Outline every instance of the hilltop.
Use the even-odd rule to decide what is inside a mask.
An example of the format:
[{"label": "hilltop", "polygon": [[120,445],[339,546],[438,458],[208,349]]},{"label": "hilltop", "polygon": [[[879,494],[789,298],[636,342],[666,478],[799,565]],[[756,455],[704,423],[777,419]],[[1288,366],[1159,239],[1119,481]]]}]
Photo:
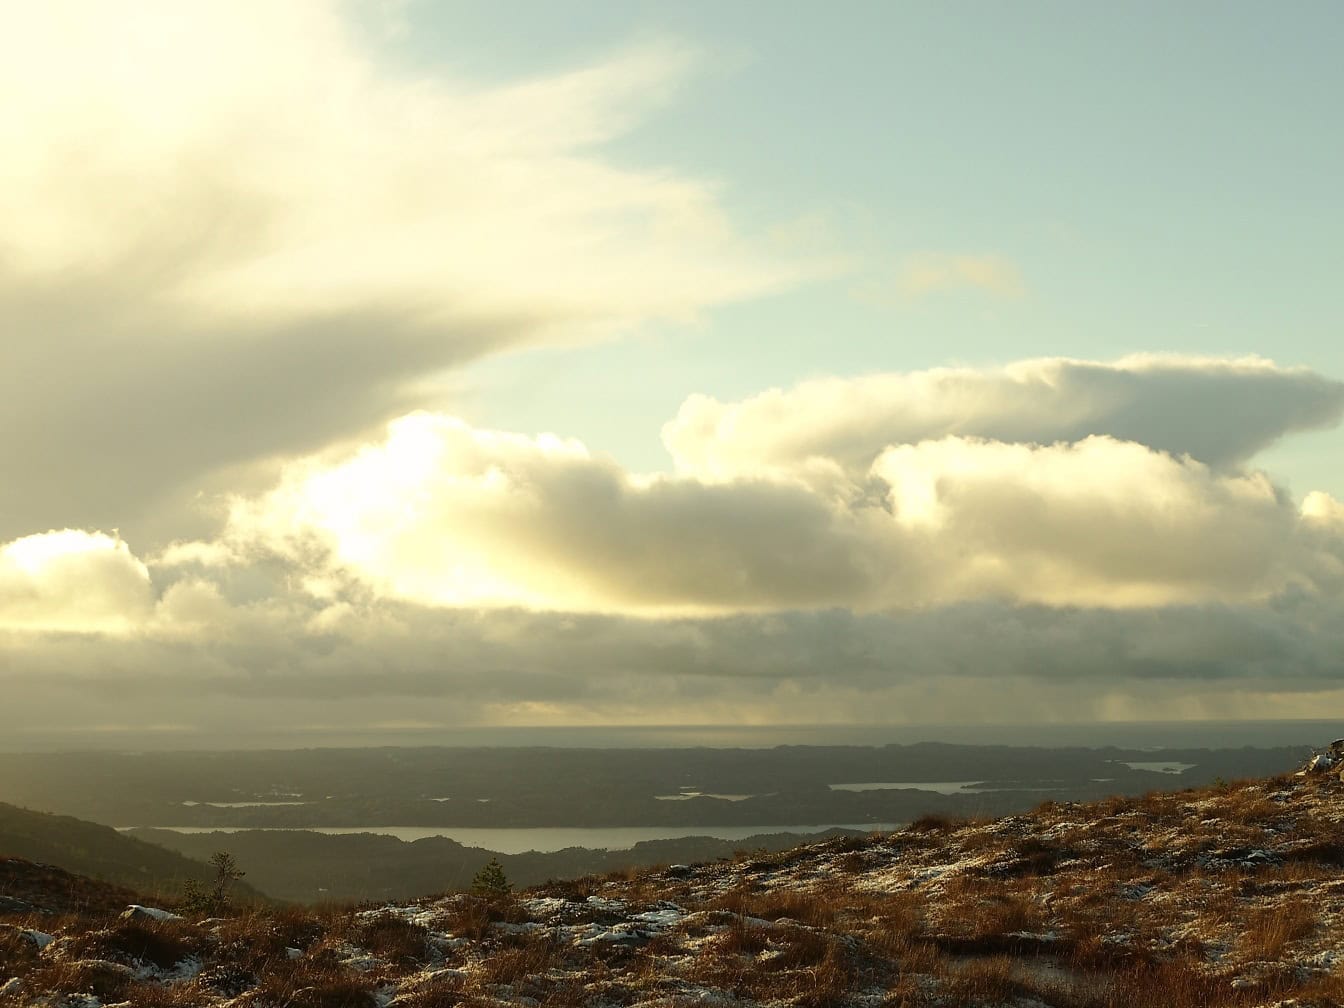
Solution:
[{"label": "hilltop", "polygon": [[0,992],[0,1005],[269,1006],[292,1008],[431,1008],[496,1005],[609,1006],[755,1005],[840,1006],[993,1005],[1104,1008],[1340,1005],[1344,1000],[1344,962],[1337,937],[1344,922],[1344,784],[1331,772],[1088,803],[1048,803],[1027,814],[972,822],[929,816],[896,833],[838,840],[727,861],[554,883],[509,896],[448,895],[360,908],[257,910],[207,921],[124,919],[93,909],[78,914],[8,913],[0,937],[0,976],[16,976]]}]

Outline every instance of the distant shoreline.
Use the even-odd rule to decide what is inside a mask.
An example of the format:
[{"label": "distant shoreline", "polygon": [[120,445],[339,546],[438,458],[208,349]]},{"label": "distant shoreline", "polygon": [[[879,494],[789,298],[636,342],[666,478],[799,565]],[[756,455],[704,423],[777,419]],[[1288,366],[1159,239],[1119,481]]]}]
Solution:
[{"label": "distant shoreline", "polygon": [[1214,748],[1250,746],[1318,745],[1344,734],[1344,721],[1327,719],[1285,719],[988,724],[662,725],[609,726],[468,726],[410,730],[272,731],[242,732],[225,736],[166,730],[31,731],[9,733],[0,748],[3,753],[227,751],[290,750],[321,748],[611,748],[615,749],[730,748],[772,748],[780,746],[875,746],[929,742],[988,745],[1106,748]]}]

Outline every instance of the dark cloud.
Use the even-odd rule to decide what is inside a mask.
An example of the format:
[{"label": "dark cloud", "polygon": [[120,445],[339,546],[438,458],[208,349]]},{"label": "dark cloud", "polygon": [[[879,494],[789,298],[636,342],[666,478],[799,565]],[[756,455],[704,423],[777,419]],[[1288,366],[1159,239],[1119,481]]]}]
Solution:
[{"label": "dark cloud", "polygon": [[1297,598],[1269,608],[1205,606],[1122,612],[974,604],[928,611],[863,615],[834,611],[652,621],[610,616],[500,611],[445,611],[382,603],[371,611],[352,611],[340,633],[303,632],[296,613],[247,612],[229,632],[213,639],[158,637],[99,639],[69,634],[0,638],[9,697],[0,727],[33,726],[66,699],[62,723],[175,723],[221,731],[226,715],[242,724],[320,724],[356,731],[376,718],[469,723],[507,717],[624,720],[661,711],[668,721],[716,721],[747,710],[764,720],[808,722],[820,719],[941,721],[1096,715],[1121,698],[1130,717],[1168,717],[1174,697],[1229,716],[1255,716],[1267,697],[1301,714],[1311,692],[1338,689],[1344,638],[1336,600]]},{"label": "dark cloud", "polygon": [[[521,319],[434,324],[399,309],[307,318],[289,324],[265,323],[244,330],[202,326],[179,328],[182,323],[148,311],[127,319],[113,297],[97,309],[59,318],[59,309],[6,295],[0,283],[0,309],[7,324],[31,337],[0,343],[0,370],[23,378],[0,402],[0,428],[20,434],[0,440],[0,471],[25,474],[23,479],[0,482],[0,541],[29,532],[66,527],[119,528],[132,540],[149,546],[181,532],[160,505],[171,496],[180,505],[199,489],[247,490],[246,485],[221,486],[214,473],[280,456],[315,451],[410,409],[424,397],[408,390],[409,381],[507,347],[536,329],[536,320]],[[49,292],[58,301],[71,298],[71,289]],[[177,522],[197,519],[187,506]]]}]

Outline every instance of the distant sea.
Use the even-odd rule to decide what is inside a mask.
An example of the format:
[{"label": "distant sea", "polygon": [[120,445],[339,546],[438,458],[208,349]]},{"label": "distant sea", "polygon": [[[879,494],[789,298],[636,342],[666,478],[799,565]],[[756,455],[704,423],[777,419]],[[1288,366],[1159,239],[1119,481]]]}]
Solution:
[{"label": "distant sea", "polygon": [[545,727],[460,727],[411,730],[271,731],[222,735],[216,733],[105,731],[93,736],[86,732],[15,732],[0,741],[2,751],[132,751],[290,749],[327,747],[414,746],[608,748],[770,748],[780,746],[873,746],[924,742],[1045,747],[1198,748],[1317,746],[1344,735],[1344,719],[1334,720],[1097,722],[1091,723],[1012,724],[709,725]]}]

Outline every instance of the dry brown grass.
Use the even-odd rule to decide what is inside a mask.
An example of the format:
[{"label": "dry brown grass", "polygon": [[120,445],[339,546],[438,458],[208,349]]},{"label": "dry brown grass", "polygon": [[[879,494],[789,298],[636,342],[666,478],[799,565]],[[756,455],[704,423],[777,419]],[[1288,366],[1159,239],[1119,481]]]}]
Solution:
[{"label": "dry brown grass", "polygon": [[844,895],[833,888],[786,888],[758,891],[746,886],[740,886],[729,891],[709,904],[712,908],[727,910],[735,914],[755,917],[771,921],[786,918],[817,927],[825,927],[835,919],[837,900]]},{"label": "dry brown grass", "polygon": [[978,904],[971,922],[971,937],[978,939],[989,939],[1038,930],[1042,925],[1042,918],[1038,908],[1029,896],[1020,892],[1007,891],[993,894]]},{"label": "dry brown grass", "polygon": [[213,953],[214,967],[219,971],[218,980],[221,989],[229,989],[275,970],[287,971],[291,969],[288,949],[295,948],[302,952],[322,941],[328,933],[331,922],[305,912],[294,910],[284,910],[276,913],[253,912],[228,919],[221,924]]},{"label": "dry brown grass", "polygon": [[17,976],[37,962],[39,953],[37,945],[16,926],[0,924],[0,976]]},{"label": "dry brown grass", "polygon": [[482,985],[513,984],[524,978],[544,974],[551,964],[555,950],[554,944],[548,936],[525,935],[515,937],[511,943],[494,951],[475,964],[473,980]]},{"label": "dry brown grass", "polygon": [[582,902],[600,891],[603,883],[601,878],[594,876],[589,876],[572,880],[552,880],[533,888],[532,892],[538,896],[563,899],[575,902]]},{"label": "dry brown grass", "polygon": [[832,934],[797,925],[753,925],[738,918],[722,932],[702,945],[690,976],[695,981],[725,990],[737,997],[762,1002],[783,1002],[806,1008],[830,1008],[844,1004],[856,978],[856,964],[844,941]]},{"label": "dry brown grass", "polygon": [[1312,934],[1319,925],[1319,915],[1316,909],[1305,901],[1289,899],[1253,912],[1248,918],[1247,928],[1242,937],[1240,951],[1249,960],[1276,960],[1280,958],[1288,945]]},{"label": "dry brown grass", "polygon": [[1248,997],[1231,987],[1226,978],[1209,974],[1181,963],[1160,963],[1156,964],[1138,964],[1109,976],[1105,990],[1087,1004],[1086,1008],[1199,1008],[1245,1004]]},{"label": "dry brown grass", "polygon": [[994,955],[963,963],[949,972],[944,992],[952,1004],[963,1005],[998,1005],[1010,999],[1020,991],[1020,986],[1014,979],[1013,961],[1006,955]]},{"label": "dry brown grass", "polygon": [[411,923],[391,913],[381,913],[363,920],[353,929],[349,937],[351,942],[390,962],[406,965],[423,964],[428,957],[428,930],[421,925]]},{"label": "dry brown grass", "polygon": [[23,976],[26,989],[33,991],[51,990],[67,994],[73,993],[92,994],[106,1003],[124,1001],[128,991],[137,985],[133,979],[130,969],[123,965],[103,960],[58,960],[43,963]]},{"label": "dry brown grass", "polygon": [[1077,857],[1078,852],[1054,842],[1031,837],[1015,845],[1014,851],[1017,861],[1012,867],[1012,874],[1038,876],[1052,874],[1060,863]]},{"label": "dry brown grass", "polygon": [[832,939],[825,944],[825,949],[818,961],[795,974],[793,1003],[803,1008],[830,1008],[846,1003],[846,997],[854,981],[854,966],[840,943]]},{"label": "dry brown grass", "polygon": [[105,928],[76,935],[68,943],[68,955],[72,953],[87,959],[107,959],[129,965],[143,963],[166,969],[203,950],[206,939],[195,926],[184,921],[130,920],[117,919]]},{"label": "dry brown grass", "polygon": [[1222,819],[1250,827],[1263,828],[1280,823],[1287,818],[1287,813],[1282,805],[1268,798],[1260,788],[1239,791],[1227,801],[1220,803],[1219,814]]},{"label": "dry brown grass", "polygon": [[405,1004],[405,1008],[456,1008],[466,1002],[461,979],[455,976],[435,978],[431,983],[422,984],[412,991],[403,991],[399,996],[399,1005]]},{"label": "dry brown grass", "polygon": [[141,983],[127,990],[127,1001],[135,1008],[195,1008],[202,1003],[201,991],[193,986],[185,985],[168,986],[151,983]]},{"label": "dry brown grass", "polygon": [[905,828],[908,833],[947,833],[958,827],[958,822],[950,816],[939,814],[927,814],[914,820]]},{"label": "dry brown grass", "polygon": [[376,1008],[378,1003],[370,989],[370,981],[358,975],[301,973],[295,976],[291,985],[269,985],[260,991],[252,1003],[258,1006],[275,1004],[290,1008]]},{"label": "dry brown grass", "polygon": [[464,896],[459,896],[446,912],[448,930],[456,935],[478,941],[492,933],[492,926],[497,923],[518,922],[524,919],[525,915],[515,896],[501,897]]},{"label": "dry brown grass", "polygon": [[1295,996],[1303,1003],[1337,1008],[1344,1004],[1344,971],[1337,969],[1330,974],[1312,979],[1295,991]]},{"label": "dry brown grass", "polygon": [[746,917],[739,913],[734,913],[724,930],[712,938],[702,946],[702,956],[755,956],[763,952],[768,943],[767,927],[748,921]]}]

